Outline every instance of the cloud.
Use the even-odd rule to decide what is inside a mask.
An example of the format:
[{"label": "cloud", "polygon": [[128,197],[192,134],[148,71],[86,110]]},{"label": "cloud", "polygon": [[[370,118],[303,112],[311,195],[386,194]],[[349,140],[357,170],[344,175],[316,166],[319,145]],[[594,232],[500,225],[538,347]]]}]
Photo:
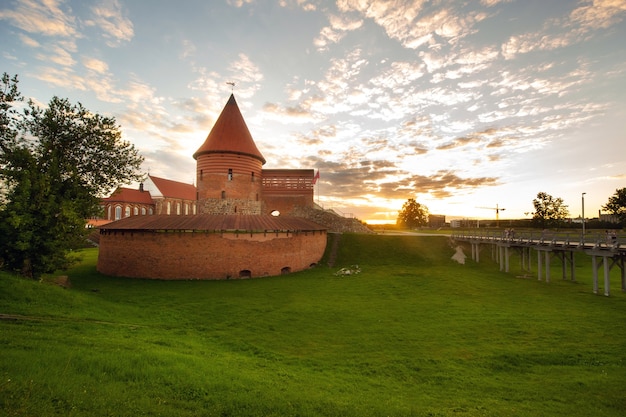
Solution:
[{"label": "cloud", "polygon": [[435,37],[442,39],[451,44],[455,44],[460,39],[476,31],[474,25],[487,17],[486,13],[478,11],[460,11],[455,3],[450,3],[448,7],[441,7],[431,12],[429,2],[424,0],[414,1],[386,0],[388,1],[366,2],[359,0],[340,0],[337,7],[344,12],[355,11],[371,19],[384,29],[388,36],[401,42],[404,47],[412,49],[417,49],[427,44],[432,44],[436,42]]},{"label": "cloud", "polygon": [[49,63],[53,63],[65,67],[73,67],[76,63],[70,52],[63,48],[57,45],[54,45],[42,50],[46,52],[38,52],[35,56],[38,60],[43,61]]},{"label": "cloud", "polygon": [[62,0],[18,0],[15,9],[6,9],[0,10],[0,19],[9,21],[15,26],[29,33],[39,34],[47,36],[70,37],[77,37],[79,35],[76,29],[76,23],[75,19],[67,9],[62,8],[65,2]]},{"label": "cloud", "polygon": [[28,47],[33,48],[37,48],[41,46],[39,42],[38,42],[34,39],[24,34],[19,34],[19,37],[23,44]]},{"label": "cloud", "polygon": [[339,16],[332,14],[329,17],[330,26],[327,26],[321,29],[319,36],[313,41],[314,45],[321,51],[328,50],[328,44],[337,43],[345,36],[347,32],[357,30],[362,26],[363,21],[344,14]]},{"label": "cloud", "polygon": [[227,0],[227,4],[229,4],[229,5],[237,8],[241,8],[244,4],[252,4],[256,1],[254,0]]},{"label": "cloud", "polygon": [[554,19],[547,20],[540,31],[513,36],[501,46],[502,55],[507,59],[514,59],[517,55],[529,53],[536,50],[547,51],[565,47],[585,40],[589,37],[591,32],[601,29],[606,29],[623,21],[626,17],[626,4],[621,0],[593,0],[593,1],[580,1],[581,6],[573,10],[568,16]]},{"label": "cloud", "polygon": [[84,67],[93,72],[100,74],[106,74],[108,71],[108,64],[104,61],[94,58],[84,57],[82,60]]},{"label": "cloud", "polygon": [[230,80],[236,84],[237,92],[237,96],[241,98],[249,98],[253,96],[255,92],[261,88],[261,82],[264,78],[263,74],[258,66],[244,53],[240,53],[236,59],[229,66],[229,70],[231,74]]},{"label": "cloud", "polygon": [[585,31],[601,29],[605,29],[613,25],[620,23],[626,16],[626,3],[622,0],[594,0],[591,2],[583,2],[585,5],[574,10],[570,15],[571,20],[579,25]]},{"label": "cloud", "polygon": [[95,26],[102,30],[104,38],[107,39],[106,44],[111,47],[115,47],[124,42],[130,41],[134,35],[134,30],[132,22],[126,17],[118,0],[104,0],[103,2],[91,8],[93,18],[85,21],[85,26]]},{"label": "cloud", "polygon": [[270,119],[282,121],[284,123],[299,123],[303,121],[310,121],[314,120],[310,111],[299,105],[297,106],[282,106],[276,103],[265,103],[262,109],[264,116]]},{"label": "cloud", "polygon": [[316,0],[279,0],[278,2],[281,7],[291,7],[289,8],[298,7],[305,11],[313,11],[317,10]]}]

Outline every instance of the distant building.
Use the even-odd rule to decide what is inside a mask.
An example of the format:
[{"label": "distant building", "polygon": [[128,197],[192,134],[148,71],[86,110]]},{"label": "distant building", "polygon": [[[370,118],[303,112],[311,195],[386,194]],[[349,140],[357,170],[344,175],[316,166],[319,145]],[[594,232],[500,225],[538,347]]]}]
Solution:
[{"label": "distant building", "polygon": [[435,228],[444,227],[446,222],[445,215],[443,215],[429,214],[428,219],[428,223],[431,228]]},{"label": "distant building", "polygon": [[603,214],[599,211],[599,221],[604,222],[613,223],[617,224],[620,223],[619,217],[617,215],[611,214]]}]

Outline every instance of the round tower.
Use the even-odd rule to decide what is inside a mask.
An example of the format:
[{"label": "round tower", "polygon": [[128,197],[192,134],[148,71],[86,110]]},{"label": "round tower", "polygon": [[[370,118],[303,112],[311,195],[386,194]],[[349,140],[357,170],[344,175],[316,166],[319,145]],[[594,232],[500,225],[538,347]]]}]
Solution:
[{"label": "round tower", "polygon": [[192,155],[197,162],[197,196],[199,213],[220,214],[261,214],[262,204],[262,167],[266,161],[256,146],[232,93],[229,99],[202,146]]}]

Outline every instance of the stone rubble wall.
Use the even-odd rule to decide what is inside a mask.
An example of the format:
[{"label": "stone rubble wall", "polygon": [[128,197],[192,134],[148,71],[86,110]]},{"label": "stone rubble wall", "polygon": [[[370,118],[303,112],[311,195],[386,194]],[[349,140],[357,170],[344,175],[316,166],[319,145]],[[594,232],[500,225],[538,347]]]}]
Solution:
[{"label": "stone rubble wall", "polygon": [[335,212],[331,210],[322,210],[309,207],[296,207],[290,214],[291,216],[305,218],[328,228],[328,233],[375,233],[357,219],[353,218],[347,218],[339,215]]}]

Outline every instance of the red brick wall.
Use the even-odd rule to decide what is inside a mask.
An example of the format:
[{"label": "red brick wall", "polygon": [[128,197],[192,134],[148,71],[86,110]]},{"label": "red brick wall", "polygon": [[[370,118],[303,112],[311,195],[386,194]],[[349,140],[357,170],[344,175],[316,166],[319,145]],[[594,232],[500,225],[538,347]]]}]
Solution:
[{"label": "red brick wall", "polygon": [[279,211],[281,215],[290,215],[296,207],[313,207],[313,200],[311,196],[305,195],[270,195],[264,194],[263,199],[263,210],[262,214],[270,214],[275,210]]},{"label": "red brick wall", "polygon": [[260,206],[262,179],[262,161],[249,156],[226,153],[220,154],[212,153],[199,156],[197,162],[197,193],[199,212],[204,213],[213,213],[215,208],[217,214],[233,214],[235,213],[223,213],[224,209],[230,207],[226,205],[216,205],[212,202],[219,200],[231,200],[248,201],[250,206],[256,207],[253,214],[260,214]]},{"label": "red brick wall", "polygon": [[191,232],[116,232],[103,230],[100,236],[100,246],[97,270],[107,275],[158,279],[235,279],[240,278],[241,271],[250,271],[251,277],[280,275],[283,268],[289,268],[291,272],[303,270],[320,261],[326,246],[326,232],[272,233],[206,233],[201,231]]}]

